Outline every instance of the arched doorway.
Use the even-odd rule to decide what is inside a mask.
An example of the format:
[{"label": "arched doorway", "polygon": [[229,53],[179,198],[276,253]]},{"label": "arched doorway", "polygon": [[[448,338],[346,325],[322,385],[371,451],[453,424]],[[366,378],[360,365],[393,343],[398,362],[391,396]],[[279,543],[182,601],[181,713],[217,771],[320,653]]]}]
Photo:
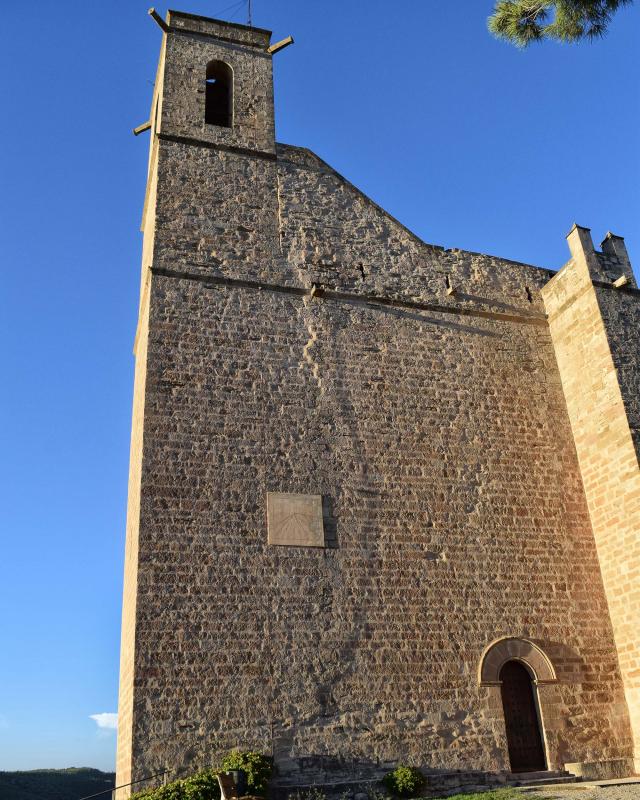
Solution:
[{"label": "arched doorway", "polygon": [[521,662],[509,659],[502,667],[499,674],[510,763],[512,772],[521,772],[546,770],[546,762],[539,720],[534,686],[529,672]]}]

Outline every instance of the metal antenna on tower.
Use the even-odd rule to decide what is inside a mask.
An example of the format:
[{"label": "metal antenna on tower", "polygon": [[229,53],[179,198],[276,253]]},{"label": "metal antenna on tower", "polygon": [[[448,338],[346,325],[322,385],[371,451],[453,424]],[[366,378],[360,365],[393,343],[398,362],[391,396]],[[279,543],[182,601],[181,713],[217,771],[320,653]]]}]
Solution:
[{"label": "metal antenna on tower", "polygon": [[248,24],[251,28],[252,26],[252,0],[248,0]]}]

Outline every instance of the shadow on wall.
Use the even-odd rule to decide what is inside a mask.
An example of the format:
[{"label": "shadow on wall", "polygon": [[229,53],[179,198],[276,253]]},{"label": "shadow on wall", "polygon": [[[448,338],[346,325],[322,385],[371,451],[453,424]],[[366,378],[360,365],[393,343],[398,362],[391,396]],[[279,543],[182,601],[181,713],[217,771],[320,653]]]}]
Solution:
[{"label": "shadow on wall", "polygon": [[375,309],[376,312],[396,317],[396,318],[415,321],[426,324],[448,329],[453,331],[491,338],[502,338],[500,334],[494,333],[487,330],[469,325],[465,325],[447,320],[428,316],[421,312],[408,311],[379,304],[372,304],[364,300],[343,299],[342,303],[347,306],[360,307],[364,305]]}]

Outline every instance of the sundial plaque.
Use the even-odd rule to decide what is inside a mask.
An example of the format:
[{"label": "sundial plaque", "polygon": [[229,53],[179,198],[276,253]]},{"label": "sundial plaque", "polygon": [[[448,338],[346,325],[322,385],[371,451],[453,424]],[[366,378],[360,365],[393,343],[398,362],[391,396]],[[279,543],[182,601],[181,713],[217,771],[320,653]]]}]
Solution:
[{"label": "sundial plaque", "polygon": [[313,495],[267,492],[267,516],[268,544],[279,545],[321,547],[325,546],[323,525],[322,504],[322,497],[318,495]]}]

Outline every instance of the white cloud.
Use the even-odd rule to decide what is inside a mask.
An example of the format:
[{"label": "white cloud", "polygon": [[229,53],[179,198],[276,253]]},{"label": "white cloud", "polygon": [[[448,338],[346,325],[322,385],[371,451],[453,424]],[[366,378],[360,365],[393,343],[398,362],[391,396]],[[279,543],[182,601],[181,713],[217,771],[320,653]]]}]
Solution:
[{"label": "white cloud", "polygon": [[116,730],[117,728],[117,713],[106,712],[90,715],[90,718],[94,720],[99,728],[103,729]]}]

